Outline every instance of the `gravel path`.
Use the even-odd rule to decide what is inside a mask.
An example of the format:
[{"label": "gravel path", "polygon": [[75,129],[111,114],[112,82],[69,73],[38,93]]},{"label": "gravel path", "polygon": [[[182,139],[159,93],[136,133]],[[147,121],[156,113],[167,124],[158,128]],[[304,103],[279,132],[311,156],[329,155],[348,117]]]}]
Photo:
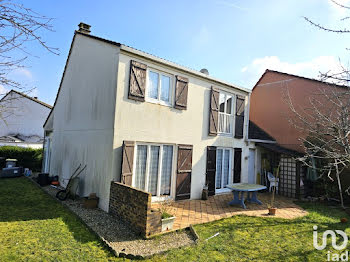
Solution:
[{"label": "gravel path", "polygon": [[[119,253],[124,252],[122,253],[144,256],[148,256],[169,250],[171,249],[189,245],[194,243],[191,233],[187,231],[176,232],[167,234],[146,240],[137,235],[131,230],[129,226],[122,221],[99,209],[87,209],[83,208],[81,200],[74,200],[68,199],[62,203],[65,205],[76,214],[101,237],[106,240],[113,249]],[[42,187],[46,192],[53,196],[55,196],[58,190],[50,186]]]}]

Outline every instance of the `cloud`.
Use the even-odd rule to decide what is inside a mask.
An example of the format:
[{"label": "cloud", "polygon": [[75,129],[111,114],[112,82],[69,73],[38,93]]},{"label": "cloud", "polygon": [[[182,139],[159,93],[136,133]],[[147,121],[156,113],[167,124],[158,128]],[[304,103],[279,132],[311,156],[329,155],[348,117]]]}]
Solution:
[{"label": "cloud", "polygon": [[230,1],[227,1],[223,0],[221,1],[217,1],[217,4],[222,5],[226,7],[228,7],[241,10],[243,11],[247,11],[249,9],[240,6]]},{"label": "cloud", "polygon": [[266,57],[254,59],[250,64],[242,68],[241,72],[243,76],[243,82],[247,88],[252,88],[266,69],[274,70],[278,71],[302,76],[312,78],[318,78],[320,72],[324,73],[330,71],[333,73],[341,72],[341,65],[339,61],[336,57],[332,56],[320,56],[308,61],[293,63],[282,61],[276,56],[266,56]]},{"label": "cloud", "polygon": [[18,77],[25,78],[29,80],[32,80],[33,79],[33,75],[32,75],[31,71],[25,68],[19,68],[15,70],[12,73],[12,75]]}]

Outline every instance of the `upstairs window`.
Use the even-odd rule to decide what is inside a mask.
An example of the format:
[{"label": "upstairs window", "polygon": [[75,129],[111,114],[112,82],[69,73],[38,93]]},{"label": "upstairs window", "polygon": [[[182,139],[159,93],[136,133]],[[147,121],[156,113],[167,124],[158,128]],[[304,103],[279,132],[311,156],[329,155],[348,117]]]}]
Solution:
[{"label": "upstairs window", "polygon": [[233,120],[234,116],[233,111],[233,101],[234,96],[224,93],[220,92],[219,97],[219,121],[218,119],[219,125],[219,133],[228,134],[232,134],[233,124]]},{"label": "upstairs window", "polygon": [[147,93],[147,97],[149,101],[153,102],[157,102],[163,104],[170,105],[171,103],[172,78],[171,76],[164,73],[159,72],[155,70],[150,69],[148,72]]},{"label": "upstairs window", "polygon": [[240,96],[237,96],[236,107],[236,112],[235,131],[235,137],[238,138],[243,138],[244,122],[244,116],[245,102],[245,98]]}]

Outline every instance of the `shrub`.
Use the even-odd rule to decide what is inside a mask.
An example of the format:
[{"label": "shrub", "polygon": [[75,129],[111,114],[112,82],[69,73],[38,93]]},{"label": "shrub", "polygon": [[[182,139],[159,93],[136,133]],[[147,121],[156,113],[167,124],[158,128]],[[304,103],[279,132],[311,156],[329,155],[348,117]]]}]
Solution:
[{"label": "shrub", "polygon": [[0,165],[1,168],[5,167],[5,160],[9,158],[18,160],[17,165],[17,166],[21,166],[25,168],[28,168],[34,171],[41,171],[42,160],[43,154],[43,150],[41,149],[26,148],[13,146],[1,146],[0,149],[0,157],[5,158],[1,160]]}]

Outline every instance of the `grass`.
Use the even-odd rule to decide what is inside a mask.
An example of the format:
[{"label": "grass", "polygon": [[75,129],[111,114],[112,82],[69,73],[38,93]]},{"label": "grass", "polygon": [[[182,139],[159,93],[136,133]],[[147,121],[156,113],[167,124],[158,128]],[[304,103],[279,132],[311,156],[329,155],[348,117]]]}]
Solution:
[{"label": "grass", "polygon": [[[339,223],[341,217],[350,218],[343,211],[318,204],[304,204],[302,206],[309,211],[309,216],[292,220],[242,216],[238,216],[209,223],[194,226],[201,239],[198,245],[172,250],[165,254],[153,257],[149,260],[156,261],[326,261],[326,253],[329,250],[336,252],[328,246],[323,252],[314,249],[312,240],[313,226],[317,225],[320,233],[328,229],[335,229],[344,230],[350,236],[349,223],[345,224]],[[120,261],[121,259],[115,258],[102,244],[74,215],[61,205],[52,199],[25,178],[0,179],[0,261]],[[219,235],[206,241],[204,240],[217,233],[219,231]]]},{"label": "grass", "polygon": [[[329,244],[324,251],[317,251],[313,246],[313,226],[317,224],[319,235],[327,229],[336,230],[334,229],[343,230],[350,236],[349,222],[345,224],[340,223],[340,218],[344,217],[349,218],[343,211],[318,204],[309,204],[299,204],[309,211],[309,215],[302,218],[291,220],[272,218],[250,217],[242,215],[205,224],[196,225],[195,229],[200,236],[201,240],[197,246],[173,250],[162,256],[156,256],[151,259],[154,261],[326,261],[328,250],[338,253],[342,252],[333,250]],[[204,240],[217,233],[221,233],[219,235],[206,241]]]},{"label": "grass", "polygon": [[117,260],[87,228],[71,213],[61,205],[52,199],[29,181],[23,178],[5,179],[0,179],[0,261],[109,261],[113,261]]}]

